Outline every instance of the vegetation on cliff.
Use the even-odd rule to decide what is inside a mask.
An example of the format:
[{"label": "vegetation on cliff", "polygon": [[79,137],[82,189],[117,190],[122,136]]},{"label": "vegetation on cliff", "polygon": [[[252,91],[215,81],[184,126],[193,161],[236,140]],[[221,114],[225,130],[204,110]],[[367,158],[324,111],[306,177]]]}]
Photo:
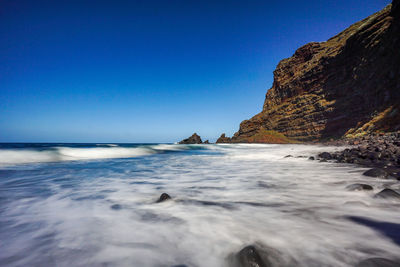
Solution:
[{"label": "vegetation on cliff", "polygon": [[274,72],[274,81],[272,87],[267,92],[263,110],[252,118],[241,123],[239,131],[230,139],[225,138],[223,142],[256,142],[279,143],[284,140],[311,141],[323,140],[334,138],[358,136],[373,132],[385,132],[400,130],[400,5],[398,0],[394,0],[392,4],[363,20],[352,25],[348,28],[325,42],[312,42],[297,49],[293,56],[280,62]]}]

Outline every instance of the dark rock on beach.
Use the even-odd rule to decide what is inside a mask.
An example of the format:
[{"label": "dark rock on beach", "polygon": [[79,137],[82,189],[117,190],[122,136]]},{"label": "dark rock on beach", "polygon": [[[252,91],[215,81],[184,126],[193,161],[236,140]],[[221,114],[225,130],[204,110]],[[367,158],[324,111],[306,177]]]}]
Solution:
[{"label": "dark rock on beach", "polygon": [[387,178],[389,176],[387,172],[381,169],[377,168],[372,168],[374,169],[371,169],[363,173],[363,175],[367,176],[372,177]]},{"label": "dark rock on beach", "polygon": [[358,263],[355,267],[399,267],[400,265],[400,261],[394,262],[394,261],[383,258],[371,258],[362,261]]},{"label": "dark rock on beach", "polygon": [[178,143],[180,144],[201,144],[203,143],[200,136],[195,133],[193,135],[188,138],[183,140]]},{"label": "dark rock on beach", "polygon": [[322,159],[329,160],[331,160],[333,158],[331,154],[327,152],[323,152],[319,154],[318,157]]},{"label": "dark rock on beach", "polygon": [[171,199],[170,195],[169,195],[166,193],[162,193],[158,200],[157,199],[157,203],[163,202],[168,200]]},{"label": "dark rock on beach", "polygon": [[400,194],[395,191],[391,189],[385,189],[375,195],[375,198],[387,199],[400,200]]},{"label": "dark rock on beach", "polygon": [[257,250],[254,246],[248,246],[244,248],[236,255],[241,266],[246,267],[253,267],[257,266],[258,267],[271,266],[271,264],[264,262]]},{"label": "dark rock on beach", "polygon": [[297,266],[296,261],[288,255],[284,255],[279,251],[273,248],[257,243],[255,244],[246,246],[237,253],[233,254],[229,257],[230,262],[229,266],[236,267],[282,267]]},{"label": "dark rock on beach", "polygon": [[373,187],[369,185],[365,184],[352,184],[346,187],[346,189],[350,191],[361,191],[365,190],[368,191],[373,190]]},{"label": "dark rock on beach", "polygon": [[341,163],[352,163],[373,168],[365,172],[364,175],[372,177],[391,179],[400,179],[400,132],[371,134],[360,137],[348,139],[343,139],[322,143],[327,145],[348,146],[354,146],[343,149],[342,151],[330,153],[324,152],[318,155],[319,159],[328,160],[334,160]]},{"label": "dark rock on beach", "polygon": [[111,206],[111,209],[115,210],[119,210],[123,208],[122,207],[120,204],[115,204]]}]

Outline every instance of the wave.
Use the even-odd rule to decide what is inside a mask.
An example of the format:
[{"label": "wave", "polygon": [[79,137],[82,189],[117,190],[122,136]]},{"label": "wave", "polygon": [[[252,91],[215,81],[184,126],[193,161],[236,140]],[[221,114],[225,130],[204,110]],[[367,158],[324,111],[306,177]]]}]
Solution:
[{"label": "wave", "polygon": [[162,153],[170,151],[172,152],[196,149],[186,145],[176,145],[161,144],[157,145],[153,145],[134,147],[121,147],[117,146],[95,147],[85,148],[63,147],[53,147],[43,150],[36,150],[31,148],[21,149],[0,149],[0,165],[18,164],[27,163],[55,162],[77,160],[105,159],[112,158],[130,158]]}]

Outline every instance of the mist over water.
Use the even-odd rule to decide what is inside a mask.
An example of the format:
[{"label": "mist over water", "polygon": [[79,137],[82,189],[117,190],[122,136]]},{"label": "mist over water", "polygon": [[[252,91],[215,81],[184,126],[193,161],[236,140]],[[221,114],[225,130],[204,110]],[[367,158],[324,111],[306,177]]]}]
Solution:
[{"label": "mist over water", "polygon": [[[258,243],[275,249],[296,266],[353,266],[361,260],[374,256],[392,258],[400,255],[398,232],[400,221],[400,204],[372,197],[386,185],[399,190],[399,184],[395,181],[366,177],[361,174],[365,169],[357,166],[307,160],[308,156],[336,148],[299,145],[137,145],[95,144],[78,146],[55,145],[23,147],[4,147],[0,149],[0,266],[171,266],[183,264],[189,266],[229,266],[229,256],[247,245]],[[355,183],[367,183],[374,187],[373,192],[352,192],[345,190],[346,186]],[[162,192],[168,193],[174,199],[161,203],[155,203]],[[295,157],[284,158],[289,154]]]}]

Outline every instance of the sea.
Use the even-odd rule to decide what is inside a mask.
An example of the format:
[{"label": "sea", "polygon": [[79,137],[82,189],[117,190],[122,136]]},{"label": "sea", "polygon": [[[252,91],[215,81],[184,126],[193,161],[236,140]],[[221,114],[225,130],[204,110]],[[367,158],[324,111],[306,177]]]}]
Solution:
[{"label": "sea", "polygon": [[[397,258],[400,254],[400,202],[373,198],[374,194],[386,187],[400,189],[398,181],[363,176],[364,167],[308,159],[323,151],[334,151],[343,148],[312,145],[290,144],[220,144],[198,145],[164,144],[123,144],[1,143],[0,148],[0,266],[147,266],[228,267],[236,253],[246,246],[256,244],[271,248],[291,266],[355,266],[359,261],[372,257]],[[373,186],[374,191],[350,191],[345,188],[353,183],[365,183]],[[156,203],[162,193],[170,194],[171,200]]]}]

